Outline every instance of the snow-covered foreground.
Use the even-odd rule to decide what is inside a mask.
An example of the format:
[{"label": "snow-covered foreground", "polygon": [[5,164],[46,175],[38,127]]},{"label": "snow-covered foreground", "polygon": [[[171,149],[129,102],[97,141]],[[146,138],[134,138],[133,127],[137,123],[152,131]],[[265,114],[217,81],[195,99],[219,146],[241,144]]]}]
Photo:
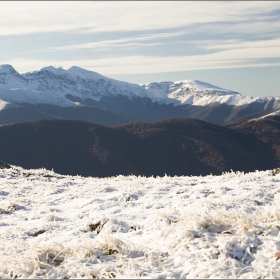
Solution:
[{"label": "snow-covered foreground", "polygon": [[0,170],[0,212],[0,241],[0,278],[112,278],[280,278],[280,266],[274,254],[280,249],[280,174],[273,176],[272,170],[245,174],[241,173],[227,173],[220,176],[192,177],[151,177],[121,176],[104,179],[63,176],[47,170],[26,170],[14,166],[10,169]]}]

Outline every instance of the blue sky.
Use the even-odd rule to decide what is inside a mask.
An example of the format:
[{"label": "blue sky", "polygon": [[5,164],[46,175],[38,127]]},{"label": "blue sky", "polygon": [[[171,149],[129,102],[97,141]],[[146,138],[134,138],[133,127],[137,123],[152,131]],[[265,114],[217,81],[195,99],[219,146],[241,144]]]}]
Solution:
[{"label": "blue sky", "polygon": [[49,65],[67,67],[74,65],[94,71],[106,76],[133,83],[143,83],[155,81],[170,81],[196,79],[253,96],[280,96],[280,1],[250,1],[246,2],[200,1],[196,2],[188,1],[85,1],[49,1],[10,2],[0,1],[0,64],[10,64],[21,73],[41,68]]}]

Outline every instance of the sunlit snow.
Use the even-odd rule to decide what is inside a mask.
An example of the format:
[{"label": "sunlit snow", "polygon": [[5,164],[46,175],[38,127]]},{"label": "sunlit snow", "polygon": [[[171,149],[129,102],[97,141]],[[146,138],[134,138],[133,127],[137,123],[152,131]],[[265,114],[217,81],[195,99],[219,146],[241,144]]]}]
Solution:
[{"label": "sunlit snow", "polygon": [[8,102],[1,100],[0,101],[0,110],[1,110],[8,107],[18,107],[18,105]]},{"label": "sunlit snow", "polygon": [[131,99],[134,97],[147,97],[155,102],[178,105],[185,104],[189,104],[199,106],[203,106],[216,103],[221,104],[240,106],[254,102],[275,102],[276,108],[280,103],[280,99],[276,97],[256,97],[246,96],[239,93],[196,80],[187,80],[172,82],[157,82],[139,85],[116,80],[101,75],[95,72],[80,68],[75,66],[65,69],[61,67],[48,66],[41,69],[20,74],[10,65],[0,65],[0,100],[17,103],[27,103],[36,104],[40,103],[57,105],[62,106],[75,106],[75,102],[69,100],[65,95],[70,95],[83,100],[90,98],[90,99],[98,101],[104,96],[122,95]]},{"label": "sunlit snow", "polygon": [[226,173],[220,176],[190,177],[154,177],[120,176],[109,178],[88,178],[61,175],[43,169],[27,170],[13,166],[12,168],[0,170],[0,218],[1,253],[0,264],[0,278],[112,278],[276,278],[280,278],[280,266],[274,254],[280,249],[279,231],[280,227],[280,174],[275,174],[271,171],[257,171],[253,173]]},{"label": "sunlit snow", "polygon": [[263,116],[259,118],[253,119],[251,121],[264,119],[265,118],[271,116],[275,116],[280,115],[280,110],[278,110],[274,112]]}]

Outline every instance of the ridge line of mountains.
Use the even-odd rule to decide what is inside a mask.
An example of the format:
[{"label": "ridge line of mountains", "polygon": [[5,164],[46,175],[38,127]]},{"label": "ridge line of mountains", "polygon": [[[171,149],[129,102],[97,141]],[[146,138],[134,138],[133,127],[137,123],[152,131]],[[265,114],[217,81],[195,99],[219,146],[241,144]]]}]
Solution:
[{"label": "ridge line of mountains", "polygon": [[261,117],[280,110],[280,97],[252,97],[243,95],[239,93],[196,80],[188,80],[173,82],[157,82],[140,85],[124,82],[108,78],[97,73],[74,66],[68,69],[56,68],[51,66],[35,71],[20,74],[10,65],[0,65],[0,124],[5,124],[40,119],[74,119],[106,125],[119,125],[135,121],[144,122],[151,122],[175,118],[195,118],[218,124],[227,124],[242,120]]}]

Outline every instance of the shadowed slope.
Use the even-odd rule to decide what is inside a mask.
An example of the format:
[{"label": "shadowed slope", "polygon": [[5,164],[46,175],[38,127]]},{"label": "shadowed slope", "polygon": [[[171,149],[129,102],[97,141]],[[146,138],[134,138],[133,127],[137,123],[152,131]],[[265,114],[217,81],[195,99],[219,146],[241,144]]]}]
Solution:
[{"label": "shadowed slope", "polygon": [[228,125],[229,128],[235,129],[240,131],[254,133],[258,139],[271,146],[275,152],[275,156],[274,157],[278,164],[279,167],[280,163],[280,116],[270,116],[265,118],[256,120],[245,121]]},{"label": "shadowed slope", "polygon": [[191,175],[220,174],[224,171],[236,170],[245,171],[253,171],[257,169],[267,169],[275,167],[275,155],[269,144],[257,139],[252,133],[236,131],[225,127],[193,119],[175,119],[153,123],[132,123],[115,127],[109,127],[80,121],[58,120],[44,120],[0,126],[0,159],[10,164],[20,165],[25,168],[37,168],[44,167],[62,174],[105,177],[121,174],[126,175],[131,174],[148,176],[153,175]]},{"label": "shadowed slope", "polygon": [[98,102],[91,99],[82,100],[79,98],[70,98],[74,102],[79,102],[79,106],[64,107],[48,104],[38,104],[18,103],[17,106],[11,107],[8,106],[0,111],[0,124],[5,124],[42,119],[63,119],[78,120],[113,126],[128,123],[133,121],[146,122],[153,122],[167,119],[180,118],[192,118],[199,119],[213,123],[220,124],[228,124],[236,121],[249,119],[262,116],[272,112],[273,108],[260,103],[252,103],[242,106],[234,106],[215,103],[203,106],[196,106],[187,104],[176,106],[172,104],[167,104],[155,102],[148,98],[135,97],[130,99],[127,96],[118,95],[114,96],[103,96]]}]

